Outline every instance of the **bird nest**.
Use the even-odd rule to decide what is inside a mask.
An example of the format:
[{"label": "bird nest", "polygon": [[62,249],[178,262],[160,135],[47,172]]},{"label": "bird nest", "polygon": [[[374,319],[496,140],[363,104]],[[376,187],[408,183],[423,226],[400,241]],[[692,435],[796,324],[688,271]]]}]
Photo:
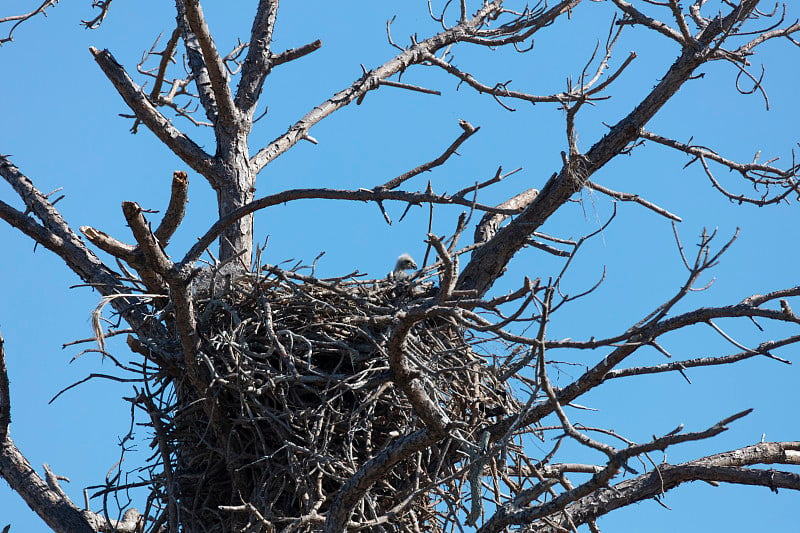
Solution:
[{"label": "bird nest", "polygon": [[[163,474],[152,475],[155,524],[162,524],[177,512],[183,524],[196,523],[198,531],[319,531],[333,497],[366,462],[394,444],[399,437],[424,427],[405,395],[394,382],[386,350],[399,312],[435,299],[437,290],[432,282],[380,280],[363,281],[350,277],[323,280],[270,266],[260,272],[214,276],[196,284],[193,297],[201,348],[196,361],[201,372],[192,379],[188,372],[170,379],[173,389],[166,438],[170,465],[161,461]],[[404,355],[427,392],[450,421],[457,421],[460,438],[476,443],[494,415],[519,409],[485,359],[473,350],[474,335],[451,318],[435,317],[416,322],[405,339]],[[385,531],[440,531],[454,508],[461,508],[466,473],[457,471],[468,457],[459,443],[448,438],[401,461],[366,493],[350,519],[354,530]]]}]

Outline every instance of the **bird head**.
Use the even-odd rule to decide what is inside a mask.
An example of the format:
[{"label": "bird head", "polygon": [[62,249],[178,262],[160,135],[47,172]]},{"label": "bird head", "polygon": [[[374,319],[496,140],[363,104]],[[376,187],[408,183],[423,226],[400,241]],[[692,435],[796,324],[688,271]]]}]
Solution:
[{"label": "bird head", "polygon": [[393,272],[397,274],[407,270],[414,270],[418,268],[418,266],[410,255],[404,253],[398,257],[394,270]]}]

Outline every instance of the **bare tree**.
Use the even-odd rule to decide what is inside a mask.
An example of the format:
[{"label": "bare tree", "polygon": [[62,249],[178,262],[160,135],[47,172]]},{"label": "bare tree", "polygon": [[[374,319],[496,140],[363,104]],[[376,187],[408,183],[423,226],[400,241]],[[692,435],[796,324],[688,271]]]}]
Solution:
[{"label": "bare tree", "polygon": [[[800,296],[800,286],[783,288],[724,305],[682,311],[685,298],[735,241],[705,231],[692,255],[674,235],[687,275],[674,294],[621,332],[597,333],[585,340],[552,338],[547,327],[595,289],[569,295],[561,283],[585,243],[613,222],[575,240],[540,232],[541,226],[583,190],[639,205],[674,223],[680,217],[634,193],[614,191],[594,178],[614,158],[655,145],[684,153],[722,195],[741,204],[787,204],[798,199],[797,163],[779,167],[775,161],[742,163],[707,146],[672,139],[648,129],[650,121],[707,63],[726,63],[751,85],[740,91],[766,94],[750,60],[769,41],[795,46],[800,24],[786,22],[782,6],[763,12],[757,0],[692,2],[687,11],[675,0],[607,3],[617,13],[606,39],[562,92],[536,95],[500,82],[480,80],[454,60],[462,46],[530,52],[534,35],[551,26],[569,31],[569,16],[592,3],[575,0],[514,6],[501,1],[427,5],[441,31],[399,46],[387,23],[388,40],[397,53],[322,102],[311,102],[306,113],[271,142],[258,145],[251,135],[268,75],[322,47],[319,39],[289,50],[273,50],[272,37],[279,13],[277,0],[259,0],[248,39],[227,51],[219,50],[198,0],[175,0],[175,29],[134,67],[120,64],[110,50],[91,49],[95,61],[129,108],[133,131],[146,127],[192,171],[203,177],[216,193],[219,216],[187,251],[168,247],[186,212],[189,173],[174,171],[169,206],[157,221],[135,201],[123,202],[122,211],[133,241],[87,226],[72,229],[46,194],[5,156],[0,156],[0,172],[25,205],[20,209],[0,200],[0,218],[58,257],[102,298],[94,316],[95,343],[119,368],[119,381],[134,382],[133,417],[152,429],[150,462],[138,469],[145,481],[130,482],[121,472],[93,490],[103,509],[95,512],[70,500],[49,468],[41,478],[9,437],[11,398],[2,348],[0,352],[0,474],[53,531],[456,531],[468,525],[481,532],[597,529],[597,519],[613,510],[659,496],[689,480],[800,490],[800,473],[757,465],[800,465],[800,442],[765,442],[676,464],[654,462],[651,453],[718,435],[750,411],[735,413],[699,431],[676,429],[639,443],[608,428],[581,425],[577,401],[617,378],[722,366],[757,357],[784,360],[773,352],[800,341],[792,299]],[[567,148],[541,188],[519,190],[494,206],[481,198],[512,172],[502,172],[449,193],[432,186],[410,189],[414,177],[447,163],[480,128],[462,119],[458,137],[442,144],[438,156],[384,182],[351,189],[287,189],[256,198],[258,173],[300,142],[317,143],[310,130],[332,114],[385,87],[431,94],[441,91],[404,79],[423,67],[442,72],[508,110],[525,103],[554,105],[564,111]],[[464,206],[447,237],[428,232],[425,261],[413,276],[366,280],[355,272],[328,279],[315,276],[314,264],[283,267],[266,263],[254,239],[253,214],[268,207],[307,199],[374,203],[389,222],[385,203],[436,206]],[[619,37],[635,28],[652,32],[681,51],[647,93],[585,151],[579,148],[576,119],[585,108],[609,97],[637,55],[633,51],[611,67]],[[515,290],[498,294],[491,291],[513,259],[530,246],[563,259],[559,272],[547,279],[520,279]],[[696,358],[673,357],[662,344],[662,336],[704,324],[732,346],[730,353]],[[720,324],[732,320],[787,325],[787,334],[745,345]],[[136,487],[148,489],[143,506],[118,516],[106,504],[108,496]],[[128,363],[105,350],[105,338],[125,333],[133,357]],[[570,359],[586,366],[560,388],[551,375]],[[728,169],[755,191],[749,197],[724,184],[715,173]],[[663,364],[637,365],[630,358],[648,348],[671,358]],[[213,149],[193,139],[178,123],[212,129]],[[12,30],[55,2],[45,2],[27,14],[0,19]],[[102,311],[109,306],[127,328],[103,330]],[[100,13],[84,25],[97,28],[109,13],[111,1],[93,3]],[[563,442],[575,442],[580,460],[562,460],[559,450]],[[216,241],[219,247],[209,268],[197,263]],[[535,438],[552,447],[539,455],[528,444]],[[102,261],[88,244],[116,258],[116,265]]]}]

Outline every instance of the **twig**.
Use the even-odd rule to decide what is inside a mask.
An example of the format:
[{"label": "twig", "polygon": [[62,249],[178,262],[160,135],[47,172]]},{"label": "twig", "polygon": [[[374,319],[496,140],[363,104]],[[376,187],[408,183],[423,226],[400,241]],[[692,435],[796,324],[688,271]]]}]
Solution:
[{"label": "twig", "polygon": [[46,9],[57,4],[59,0],[44,0],[38,7],[27,13],[18,15],[13,15],[4,17],[0,17],[0,24],[12,22],[14,23],[9,30],[6,37],[0,38],[0,45],[13,40],[13,34],[17,27],[29,19],[39,14],[46,14]]},{"label": "twig", "polygon": [[642,198],[637,194],[614,191],[591,181],[587,181],[586,186],[592,189],[612,197],[621,201],[628,201],[637,203],[665,217],[678,222],[683,221],[680,217]]}]

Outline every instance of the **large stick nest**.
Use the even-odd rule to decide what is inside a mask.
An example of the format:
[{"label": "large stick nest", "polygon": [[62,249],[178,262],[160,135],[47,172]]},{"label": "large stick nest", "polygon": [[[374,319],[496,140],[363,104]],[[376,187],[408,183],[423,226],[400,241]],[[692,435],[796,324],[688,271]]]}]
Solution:
[{"label": "large stick nest", "polygon": [[[196,281],[194,295],[201,350],[197,361],[205,377],[206,390],[201,390],[185,375],[173,380],[175,397],[166,426],[173,429],[161,436],[170,450],[171,463],[153,478],[156,524],[166,522],[171,512],[180,515],[180,522],[207,531],[319,531],[331,501],[342,486],[366,461],[422,425],[402,391],[394,384],[386,353],[396,313],[436,296],[435,283],[383,280],[362,281],[352,278],[321,280],[272,267],[259,272]],[[476,442],[495,414],[519,410],[505,384],[498,381],[485,359],[474,352],[472,334],[450,318],[438,317],[417,323],[406,339],[404,353],[431,396],[451,421],[457,421],[460,438]],[[401,462],[367,493],[351,517],[352,528],[376,531],[438,531],[462,508],[468,455],[458,441],[447,439]],[[399,510],[390,523],[377,518]],[[177,504],[170,512],[170,499]]]}]

